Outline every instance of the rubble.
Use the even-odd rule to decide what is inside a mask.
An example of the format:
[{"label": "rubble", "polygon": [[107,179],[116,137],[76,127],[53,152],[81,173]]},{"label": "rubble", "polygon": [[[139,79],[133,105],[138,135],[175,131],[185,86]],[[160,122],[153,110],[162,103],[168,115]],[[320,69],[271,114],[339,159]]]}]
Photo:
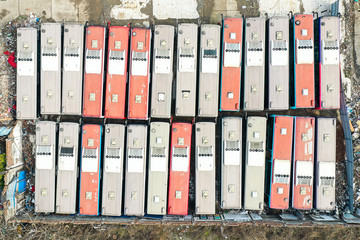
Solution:
[{"label": "rubble", "polygon": [[[31,204],[25,204],[32,202],[32,194],[34,177],[34,135],[35,127],[32,121],[20,121],[14,122],[16,110],[16,64],[15,60],[16,44],[16,35],[18,27],[32,27],[39,28],[39,19],[32,13],[28,16],[20,16],[14,20],[10,21],[3,25],[0,34],[0,124],[14,126],[12,131],[6,141],[7,163],[5,179],[5,186],[3,192],[5,199],[5,208],[8,209],[5,213],[5,219],[9,219],[26,206],[31,206]],[[26,177],[29,181],[23,180],[20,185],[19,180],[25,178],[25,170],[31,177]],[[21,184],[21,192],[18,191]],[[25,192],[25,187],[28,189]]]},{"label": "rubble", "polygon": [[22,123],[21,121],[17,121],[14,128],[13,129],[6,140],[6,145],[7,161],[6,166],[7,164],[7,170],[18,167],[18,166],[23,165],[22,150],[22,137],[21,139],[22,133]]},{"label": "rubble", "polygon": [[[360,88],[356,80],[353,80],[352,100],[347,103],[348,114],[350,122],[353,127],[352,138],[353,142],[354,156],[354,180],[353,178],[354,184],[353,188],[354,190],[354,207],[359,209],[360,205],[360,149],[360,112],[360,94],[359,96]],[[338,183],[341,180],[339,179]]]}]

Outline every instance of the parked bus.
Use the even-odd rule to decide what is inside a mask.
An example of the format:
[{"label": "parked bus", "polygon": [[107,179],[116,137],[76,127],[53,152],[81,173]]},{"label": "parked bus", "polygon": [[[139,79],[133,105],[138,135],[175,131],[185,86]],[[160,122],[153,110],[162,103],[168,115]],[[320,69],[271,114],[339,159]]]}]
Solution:
[{"label": "parked bus", "polygon": [[41,104],[40,110],[41,114],[60,114],[61,106],[61,66],[62,44],[62,32],[60,23],[41,23],[41,56],[40,60],[41,64],[40,89],[40,106]]},{"label": "parked bus", "polygon": [[80,194],[79,199],[80,215],[100,215],[100,205],[99,207],[100,199],[100,180],[101,176],[100,172],[101,164],[102,136],[102,126],[90,124],[82,125],[81,155],[80,174]]},{"label": "parked bus", "polygon": [[266,134],[266,125],[267,119],[264,117],[247,117],[246,136],[245,164],[244,205],[244,210],[255,210],[262,211],[264,207],[264,202],[265,158]]},{"label": "parked bus", "polygon": [[17,28],[17,62],[16,91],[16,119],[26,119],[33,120],[37,118],[37,101],[38,97],[37,92],[37,76],[38,78],[37,69],[38,60],[37,55],[37,29],[33,28]]},{"label": "parked bus", "polygon": [[320,18],[318,22],[319,46],[319,80],[318,95],[319,99],[317,104],[320,109],[340,109],[340,21],[339,17],[335,16],[326,16]]},{"label": "parked bus", "polygon": [[216,124],[212,122],[198,122],[195,126],[196,129],[195,134],[195,191],[195,210],[196,214],[215,214],[215,199],[216,189],[215,185],[216,177],[216,160],[215,155],[216,141],[215,128]]},{"label": "parked bus", "polygon": [[293,117],[276,115],[271,117],[269,123],[269,130],[268,134],[269,138],[268,147],[271,153],[271,157],[267,163],[267,171],[268,175],[266,187],[266,198],[270,209],[289,209],[290,191],[290,184],[292,151],[293,133]]},{"label": "parked bus", "polygon": [[264,18],[247,18],[245,22],[245,48],[244,87],[243,91],[244,95],[244,111],[260,111],[264,110],[265,78],[265,19]]},{"label": "parked bus", "polygon": [[83,103],[83,117],[102,117],[103,95],[103,89],[104,67],[105,38],[106,29],[101,26],[90,26],[86,28],[85,53],[85,65],[84,80]]},{"label": "parked bus", "polygon": [[107,69],[106,80],[105,103],[105,107],[104,114],[105,118],[114,118],[125,119],[126,94],[126,87],[128,74],[127,69],[128,58],[129,38],[129,27],[123,26],[110,26],[109,29],[108,43],[107,56]]},{"label": "parked bus", "polygon": [[170,156],[169,183],[168,208],[168,214],[173,215],[188,215],[189,184],[190,176],[190,163],[192,127],[192,124],[188,123],[172,123],[171,145]]},{"label": "parked bus", "polygon": [[221,77],[220,107],[220,111],[240,111],[240,102],[241,80],[241,66],[242,48],[243,26],[243,18],[227,18],[223,21],[222,38],[222,48]]},{"label": "parked bus", "polygon": [[36,152],[35,159],[36,163],[35,172],[35,212],[42,213],[51,213],[55,211],[55,165],[56,163],[55,158],[56,148],[55,150],[56,142],[56,123],[49,121],[40,121],[36,123]]},{"label": "parked bus", "polygon": [[105,127],[104,152],[104,167],[102,185],[102,215],[120,216],[122,212],[122,206],[123,164],[124,149],[125,133],[125,126],[121,124],[106,124]]},{"label": "parked bus", "polygon": [[293,89],[294,89],[292,102],[293,108],[315,108],[315,93],[314,89],[315,85],[314,76],[314,51],[313,18],[312,14],[298,14],[293,16],[293,30],[294,60],[294,76]]},{"label": "parked bus", "polygon": [[163,122],[153,122],[150,124],[149,165],[148,171],[147,198],[147,214],[166,215],[167,203],[168,175],[169,149],[170,127],[169,123]]},{"label": "parked bus", "polygon": [[268,110],[285,110],[289,109],[289,17],[273,17],[268,20],[268,56]]},{"label": "parked bus", "polygon": [[313,203],[313,181],[314,159],[314,145],[315,123],[315,119],[312,117],[295,117],[294,138],[293,166],[292,170],[293,174],[292,201],[292,208],[300,210],[308,210],[312,209]]},{"label": "parked bus", "polygon": [[56,213],[69,214],[75,214],[76,212],[77,184],[78,174],[78,164],[79,142],[79,133],[80,127],[78,123],[64,122],[59,123],[58,152],[57,182],[56,199]]},{"label": "parked bus", "polygon": [[143,216],[145,212],[144,210],[145,206],[145,181],[146,173],[147,139],[148,132],[147,129],[147,125],[133,124],[127,126],[126,163],[125,183],[124,200],[124,214],[130,216]]},{"label": "parked bus", "polygon": [[63,57],[62,82],[62,114],[73,115],[80,115],[82,114],[83,74],[83,63],[84,29],[84,24],[65,24],[64,27]]},{"label": "parked bus", "polygon": [[327,211],[331,211],[335,209],[335,196],[336,188],[335,190],[336,158],[336,118],[317,118],[316,131],[316,170],[315,181],[316,185],[315,198],[315,208],[319,210]]},{"label": "parked bus", "polygon": [[224,117],[222,120],[222,132],[221,147],[222,151],[221,156],[221,206],[224,209],[240,209],[242,206],[242,149],[242,118],[238,117]]},{"label": "parked bus", "polygon": [[198,116],[203,117],[218,117],[218,106],[219,78],[220,40],[220,31],[221,27],[219,25],[207,24],[203,24],[200,29],[201,33],[200,42],[200,59],[199,63],[200,67],[199,78],[198,106]]},{"label": "parked bus", "polygon": [[178,25],[177,44],[177,61],[176,84],[176,92],[175,115],[178,116],[182,116],[195,117],[195,111],[197,88],[196,86],[197,82],[197,62],[198,40],[198,25],[189,23],[183,23]]},{"label": "parked bus", "polygon": [[152,84],[151,107],[151,117],[156,118],[171,118],[172,93],[173,73],[173,65],[174,43],[174,27],[169,25],[156,25],[154,31],[155,32],[154,39],[154,47],[152,75]]},{"label": "parked bus", "polygon": [[149,75],[150,67],[151,36],[151,30],[146,28],[131,28],[130,59],[130,78],[129,82],[128,103],[128,119],[148,119],[148,107],[149,95],[150,73]]}]

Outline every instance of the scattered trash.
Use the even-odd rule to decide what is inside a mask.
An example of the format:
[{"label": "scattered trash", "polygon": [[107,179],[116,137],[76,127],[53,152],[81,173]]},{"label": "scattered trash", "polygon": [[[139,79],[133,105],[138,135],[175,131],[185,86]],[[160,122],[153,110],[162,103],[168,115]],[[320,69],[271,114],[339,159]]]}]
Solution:
[{"label": "scattered trash", "polygon": [[13,52],[5,51],[4,53],[7,57],[8,55],[8,60],[7,60],[10,65],[14,68],[16,68],[17,65],[15,61],[15,55],[14,57],[15,53]]},{"label": "scattered trash", "polygon": [[350,120],[349,119],[350,128],[351,132],[354,132],[354,129]]}]

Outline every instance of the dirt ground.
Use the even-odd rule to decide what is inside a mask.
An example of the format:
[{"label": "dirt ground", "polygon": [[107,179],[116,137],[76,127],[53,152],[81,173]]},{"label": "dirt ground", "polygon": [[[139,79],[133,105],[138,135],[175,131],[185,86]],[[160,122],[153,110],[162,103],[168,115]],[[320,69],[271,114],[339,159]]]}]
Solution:
[{"label": "dirt ground", "polygon": [[34,224],[4,225],[3,218],[0,223],[0,239],[160,239],[238,239],[307,239],[358,239],[360,235],[360,227],[356,226],[344,226],[346,225],[308,227],[291,227],[293,226],[284,227],[260,225],[258,226],[254,225],[226,226],[195,226],[173,225],[126,225],[122,226],[108,225],[94,225],[88,224],[84,225],[64,224],[58,224],[54,225],[48,224]]}]

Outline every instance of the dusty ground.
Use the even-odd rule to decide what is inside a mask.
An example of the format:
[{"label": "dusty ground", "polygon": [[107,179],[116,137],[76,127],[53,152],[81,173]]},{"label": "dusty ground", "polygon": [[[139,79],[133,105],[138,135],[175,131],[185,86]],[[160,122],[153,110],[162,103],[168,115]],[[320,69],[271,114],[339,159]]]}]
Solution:
[{"label": "dusty ground", "polygon": [[104,225],[100,226],[88,224],[86,225],[60,224],[53,225],[43,224],[30,224],[8,225],[5,226],[0,212],[0,226],[4,227],[0,229],[0,239],[161,239],[250,239],[332,239],[358,239],[360,235],[360,227],[338,225],[335,227],[331,226],[305,227],[300,228],[296,227],[281,227],[261,225],[259,226],[251,225],[229,226],[184,226],[154,225],[150,226],[142,225],[132,225],[124,226]]}]

